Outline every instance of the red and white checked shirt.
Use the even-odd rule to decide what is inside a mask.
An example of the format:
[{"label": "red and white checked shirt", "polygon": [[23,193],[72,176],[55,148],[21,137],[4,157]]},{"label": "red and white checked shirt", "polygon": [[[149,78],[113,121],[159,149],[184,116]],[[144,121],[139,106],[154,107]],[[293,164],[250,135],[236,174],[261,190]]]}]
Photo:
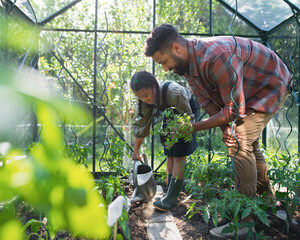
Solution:
[{"label": "red and white checked shirt", "polygon": [[188,40],[189,62],[190,73],[184,75],[197,98],[201,107],[205,107],[212,102],[222,107],[221,113],[226,119],[233,120],[237,112],[237,108],[240,115],[246,114],[252,109],[261,112],[270,113],[274,113],[278,110],[281,99],[286,93],[291,80],[291,76],[286,66],[283,62],[272,50],[257,42],[244,38],[236,37],[237,47],[235,54],[233,55],[235,44],[233,37],[229,36],[213,37],[196,40]]}]

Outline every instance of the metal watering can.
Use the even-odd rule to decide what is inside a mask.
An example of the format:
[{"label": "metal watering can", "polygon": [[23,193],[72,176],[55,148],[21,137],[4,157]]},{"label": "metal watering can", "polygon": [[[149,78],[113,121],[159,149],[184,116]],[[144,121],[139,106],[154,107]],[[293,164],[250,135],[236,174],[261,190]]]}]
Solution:
[{"label": "metal watering can", "polygon": [[152,169],[148,164],[147,156],[143,153],[144,163],[141,163],[140,160],[134,160],[134,163],[132,173],[133,186],[134,190],[132,196],[130,200],[131,203],[136,202],[146,202],[152,199],[154,196],[156,192],[156,185]]}]

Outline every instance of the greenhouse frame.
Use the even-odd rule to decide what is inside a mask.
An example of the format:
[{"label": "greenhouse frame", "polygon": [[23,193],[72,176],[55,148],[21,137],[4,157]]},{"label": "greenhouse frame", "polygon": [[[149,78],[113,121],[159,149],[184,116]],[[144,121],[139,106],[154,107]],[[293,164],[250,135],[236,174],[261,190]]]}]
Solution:
[{"label": "greenhouse frame", "polygon": [[[174,81],[185,87],[190,88],[185,78],[171,72],[167,72],[150,57],[145,56],[145,41],[154,28],[165,23],[172,24],[183,37],[191,39],[225,36],[248,38],[264,45],[274,51],[286,65],[292,76],[292,87],[286,101],[264,129],[260,138],[260,146],[268,162],[272,167],[269,173],[274,184],[288,189],[285,195],[278,194],[292,206],[290,210],[292,215],[296,211],[299,198],[300,110],[299,90],[300,86],[300,0],[201,0],[197,1],[145,0],[0,0],[0,108],[3,117],[0,121],[0,172],[14,160],[32,159],[35,167],[43,169],[44,164],[49,168],[49,159],[71,159],[79,166],[87,171],[101,187],[114,186],[109,190],[104,190],[104,205],[111,202],[120,186],[120,182],[131,177],[134,164],[132,158],[134,139],[132,127],[137,110],[137,100],[130,88],[130,81],[135,72],[143,70],[150,72],[160,81]],[[202,173],[213,171],[220,168],[220,162],[233,167],[226,174],[236,174],[233,162],[227,154],[227,149],[222,140],[222,132],[218,127],[197,132],[196,137],[198,145],[196,156],[186,158],[190,164],[187,168],[192,170],[197,158],[201,159]],[[150,135],[146,137],[140,151],[146,154],[156,179],[167,179],[165,169],[167,165],[157,128],[162,123],[162,117],[153,116]],[[6,172],[0,180],[8,194],[8,198],[0,189],[0,239],[1,235],[1,215],[2,203],[19,194],[26,200],[26,191],[30,192],[35,186],[24,187],[24,193],[20,181],[15,181],[16,191],[10,189],[10,185],[2,180],[10,174]],[[77,173],[77,169],[67,164],[65,168],[58,164],[62,170],[56,169],[54,160],[53,170],[67,178],[71,176],[70,169]],[[70,198],[78,198],[79,205],[85,202],[82,191],[70,191]],[[68,228],[76,235],[71,220],[66,220],[65,226],[55,225],[57,229]],[[209,116],[204,109],[200,109],[199,122]],[[190,197],[196,196],[201,198],[210,191],[197,195],[190,186]],[[94,232],[90,235],[98,238],[108,230],[103,227],[103,232]],[[46,172],[30,170],[40,177],[39,182]],[[33,205],[46,211],[40,202],[34,200]],[[25,164],[15,168],[11,172],[26,168],[30,165]],[[58,219],[64,219],[57,208],[54,214]],[[199,177],[194,189],[201,186],[203,178]],[[286,229],[294,229],[289,217]],[[126,228],[121,228],[126,240],[128,236]],[[20,172],[21,179],[26,179],[24,172]],[[77,230],[80,236],[87,233],[83,231]],[[51,179],[51,171],[45,175]],[[276,167],[281,169],[280,173],[275,171]],[[39,190],[47,188],[45,183]],[[55,188],[59,196],[61,189]],[[189,213],[193,213],[194,204]],[[207,210],[208,217],[213,217]],[[223,188],[230,189],[229,184]]]},{"label": "greenhouse frame", "polygon": [[[82,1],[56,1],[55,6],[45,9],[46,1],[8,1],[2,1],[2,7],[4,14],[18,16],[25,21],[40,28],[41,33],[85,33],[94,33],[94,45],[93,54],[99,58],[95,57],[93,62],[94,66],[102,65],[103,71],[98,68],[94,67],[93,78],[94,89],[97,89],[97,83],[105,70],[105,60],[109,54],[105,48],[105,35],[137,35],[146,36],[151,30],[151,28],[159,24],[158,17],[159,11],[156,6],[161,4],[156,1],[147,1],[148,14],[151,18],[148,24],[148,29],[130,29],[125,26],[122,29],[115,26],[110,27],[110,22],[105,27],[105,15],[98,13],[101,9],[101,0],[96,3],[93,11],[95,20],[94,24],[84,29],[71,27],[67,28],[52,27],[49,23],[65,13]],[[199,32],[195,31],[180,29],[181,35],[194,36],[207,36],[230,35],[229,29],[222,32],[216,32],[214,29],[214,24],[217,20],[213,13],[213,8],[218,5],[219,9],[223,6],[228,15],[236,13],[236,17],[245,25],[244,34],[236,33],[231,33],[237,36],[248,37],[253,39],[257,39],[264,44],[272,48],[272,42],[275,39],[288,39],[293,38],[297,46],[298,36],[297,29],[294,29],[294,36],[286,36],[283,29],[293,23],[297,23],[297,17],[299,13],[299,5],[297,1],[269,1],[267,5],[261,1],[254,1],[250,4],[245,1],[239,1],[236,9],[235,1],[208,1],[204,7],[206,12],[204,17],[206,26],[204,31]],[[93,172],[97,172],[96,167],[96,155],[95,151],[96,145],[97,131],[100,131],[95,122],[97,111],[105,118],[105,122],[125,141],[122,131],[118,130],[102,109],[102,107],[94,103],[93,108],[94,119],[93,126]],[[297,89],[299,89],[298,68],[299,62],[295,54],[289,59],[288,53],[282,53],[277,52],[285,61],[289,66],[294,67],[294,87],[295,99],[297,102]],[[65,59],[60,58],[59,52],[52,51],[53,55],[60,63],[62,67],[72,80],[82,90],[82,94],[88,95],[86,90],[81,87],[78,81],[67,67],[63,63]],[[39,56],[30,56],[26,55],[23,60],[31,63],[36,69],[38,66],[38,60]],[[262,142],[265,147],[267,146],[267,132],[265,128],[262,138]],[[35,140],[38,135],[38,127],[32,127],[32,136]],[[152,62],[151,70],[155,75],[156,71],[156,65]],[[280,13],[274,18],[272,12],[275,8]],[[154,144],[152,144],[152,168],[154,159]],[[99,42],[99,34],[105,34]],[[98,96],[92,94],[89,98],[95,98]],[[300,135],[298,130],[298,144],[300,139]],[[210,152],[214,147],[208,146]],[[105,150],[105,140],[102,143]],[[97,22],[101,19],[101,25]],[[298,49],[294,49],[290,51],[298,51]],[[101,56],[101,50],[105,57]],[[100,136],[101,140],[106,136]],[[277,48],[273,48],[275,52]],[[298,120],[300,115],[297,115]],[[299,143],[298,148],[299,153]]]}]

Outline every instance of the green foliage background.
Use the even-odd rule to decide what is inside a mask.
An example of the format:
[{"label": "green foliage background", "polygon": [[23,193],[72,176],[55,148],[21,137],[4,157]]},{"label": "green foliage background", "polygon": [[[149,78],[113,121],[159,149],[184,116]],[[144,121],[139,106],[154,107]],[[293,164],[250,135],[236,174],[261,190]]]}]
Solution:
[{"label": "green foliage background", "polygon": [[[0,142],[9,141],[16,150],[11,152],[6,156],[0,156],[1,163],[16,155],[26,154],[27,158],[20,165],[14,164],[1,169],[0,180],[1,184],[0,201],[5,201],[16,195],[53,217],[52,225],[57,229],[68,228],[76,235],[104,236],[109,231],[105,224],[105,214],[95,209],[102,202],[90,183],[91,177],[83,170],[84,166],[91,170],[93,130],[91,118],[86,117],[85,112],[91,115],[93,111],[93,101],[97,106],[95,118],[97,124],[96,135],[96,171],[115,171],[119,177],[128,175],[123,166],[123,159],[130,156],[130,151],[101,113],[102,111],[117,131],[132,145],[133,138],[130,127],[135,113],[136,102],[129,88],[129,82],[134,72],[142,70],[153,71],[159,81],[174,80],[187,87],[186,80],[170,72],[165,73],[160,65],[153,64],[151,59],[144,56],[143,50],[146,37],[153,27],[162,23],[171,23],[188,38],[205,37],[209,35],[230,35],[228,27],[234,16],[215,0],[212,1],[212,28],[210,29],[209,0],[190,1],[157,0],[155,8],[156,14],[154,23],[153,8],[153,0],[131,0],[98,1],[97,46],[94,53],[95,1],[84,0],[43,26],[33,28],[20,21],[6,22],[1,8],[0,54],[2,63],[10,63],[14,66],[19,66],[28,52],[25,65],[31,65],[33,59],[38,59],[38,68],[52,84],[53,89],[64,101],[52,99],[46,101],[30,96],[25,92],[17,91],[13,95],[20,99],[17,112],[7,130],[0,133]],[[193,197],[210,199],[222,194],[222,189],[229,189],[233,186],[231,170],[219,129],[198,133],[199,148],[197,152],[190,157],[187,167],[191,181],[187,187]],[[286,144],[286,148],[280,147],[283,154],[278,157],[270,156],[268,161],[273,182],[283,185],[294,193],[299,187],[299,166],[295,154],[287,171],[280,171],[290,159],[289,153],[297,152],[297,136],[295,129],[290,136],[291,141],[283,142],[290,132],[283,130],[279,135],[281,145]],[[299,52],[295,39],[297,27],[294,21],[269,36],[271,46],[286,63],[297,79]],[[15,239],[23,238],[24,228],[15,216],[9,204],[0,218],[0,238],[4,240],[8,233]],[[38,3],[31,1],[36,12],[36,16],[29,14],[34,20],[41,20],[72,1],[59,1],[49,0]],[[97,187],[105,197],[105,204],[109,204],[114,198],[114,193],[124,194],[119,178],[101,178]],[[298,124],[298,112],[295,102],[291,109],[292,98],[290,97],[277,116],[282,127],[287,129]],[[232,25],[232,30],[235,35],[254,36],[258,33],[238,18]],[[0,66],[0,83],[4,86],[12,80],[10,65]],[[277,156],[279,145],[273,130],[268,137],[269,152]],[[154,137],[156,166],[164,157],[158,136]],[[146,138],[143,151],[150,155],[150,138]],[[14,179],[21,175],[29,180],[20,186]],[[70,102],[82,107],[73,112],[67,111]],[[38,137],[31,126],[34,121],[38,121]],[[88,226],[80,221],[93,220],[94,226]],[[288,196],[278,196],[289,204],[291,200]],[[217,201],[214,217],[217,215],[219,205]],[[96,227],[103,225],[102,232]],[[235,217],[239,210],[233,209]],[[294,59],[294,64],[290,62],[290,56]],[[84,164],[80,167],[72,162]],[[12,93],[17,89],[10,86]],[[262,41],[257,36],[253,40]],[[298,91],[296,83],[293,90]],[[208,152],[212,161],[208,161]],[[96,59],[96,76],[94,69]],[[31,143],[38,140],[38,144]],[[228,199],[232,197],[229,192]]]},{"label": "green foliage background", "polygon": [[[112,1],[98,1],[98,16],[97,29],[99,30],[97,40],[97,72],[96,103],[103,108],[108,118],[130,144],[133,140],[130,127],[133,120],[136,102],[129,88],[129,82],[132,75],[137,71],[142,70],[153,71],[152,59],[144,57],[143,50],[146,37],[153,27],[153,1],[130,0],[130,5],[127,1],[116,0]],[[80,84],[86,93],[93,99],[94,86],[93,82],[94,74],[94,43],[95,1],[81,1],[65,13],[57,17],[45,26],[41,33],[52,45],[58,55],[62,57],[65,66]],[[209,17],[209,1],[204,0],[198,1],[169,1],[156,1],[156,7],[155,24],[171,23],[188,38],[200,37],[192,34],[210,34]],[[81,104],[91,110],[91,104],[84,94],[52,55],[41,56],[39,63],[41,71],[56,78],[59,76],[57,87],[61,89],[64,96]],[[212,1],[213,13],[212,18],[213,22],[211,34],[226,35],[230,34],[228,27],[233,18],[232,14],[216,1]],[[284,35],[292,36],[296,34],[292,29],[296,26],[292,23],[275,34],[271,36],[271,43],[274,48],[291,67],[287,57],[295,45],[295,41],[277,37]],[[106,140],[113,141],[118,137],[103,119],[97,126],[97,158],[101,157],[103,152],[108,152],[105,147]],[[159,81],[174,80],[186,86],[186,80],[170,72],[165,73],[160,65],[155,64],[155,75]],[[208,130],[198,134],[204,146],[208,146],[208,141],[212,141],[212,146],[217,150],[225,150],[224,146],[221,141],[219,129],[214,136],[207,140]],[[237,18],[232,25],[232,32],[237,35],[259,35],[256,31]],[[91,138],[91,130],[79,138],[79,142],[86,144]],[[155,147],[157,154],[162,150],[160,143],[156,140]],[[144,151],[150,153],[149,139],[146,142]],[[292,114],[296,114],[297,109],[292,109]],[[46,29],[62,29],[50,31]],[[97,118],[101,118],[101,114],[97,114]],[[260,41],[258,37],[254,40]]]}]

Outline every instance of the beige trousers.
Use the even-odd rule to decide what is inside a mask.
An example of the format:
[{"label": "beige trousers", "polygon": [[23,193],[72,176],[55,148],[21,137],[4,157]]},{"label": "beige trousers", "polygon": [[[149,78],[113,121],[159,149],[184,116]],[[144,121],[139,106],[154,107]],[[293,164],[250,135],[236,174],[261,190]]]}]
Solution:
[{"label": "beige trousers", "polygon": [[[235,182],[238,192],[246,195],[247,196],[255,196],[257,192],[260,194],[264,192],[264,191],[271,195],[271,190],[269,180],[267,173],[267,166],[263,155],[259,147],[259,138],[263,130],[267,124],[275,114],[267,114],[265,113],[255,112],[249,115],[240,121],[241,123],[237,124],[235,132],[240,136],[240,142],[239,151],[237,145],[233,147],[229,148],[229,156],[233,158],[235,155],[234,162],[234,166],[236,171],[239,176],[235,175]],[[288,92],[282,99],[280,105],[281,106],[284,102],[288,96]]]},{"label": "beige trousers", "polygon": [[239,176],[235,175],[235,182],[238,192],[239,192],[248,196],[255,196],[257,191],[261,193],[264,191],[270,192],[269,179],[267,173],[267,168],[265,160],[263,155],[259,147],[259,138],[261,133],[269,121],[274,115],[274,114],[259,113],[257,112],[252,114],[251,114],[242,120],[240,124],[237,124],[235,132],[240,136],[239,146],[239,150],[237,145],[233,147],[229,148],[229,155],[233,158],[235,154],[234,163],[234,167],[238,175]]}]

